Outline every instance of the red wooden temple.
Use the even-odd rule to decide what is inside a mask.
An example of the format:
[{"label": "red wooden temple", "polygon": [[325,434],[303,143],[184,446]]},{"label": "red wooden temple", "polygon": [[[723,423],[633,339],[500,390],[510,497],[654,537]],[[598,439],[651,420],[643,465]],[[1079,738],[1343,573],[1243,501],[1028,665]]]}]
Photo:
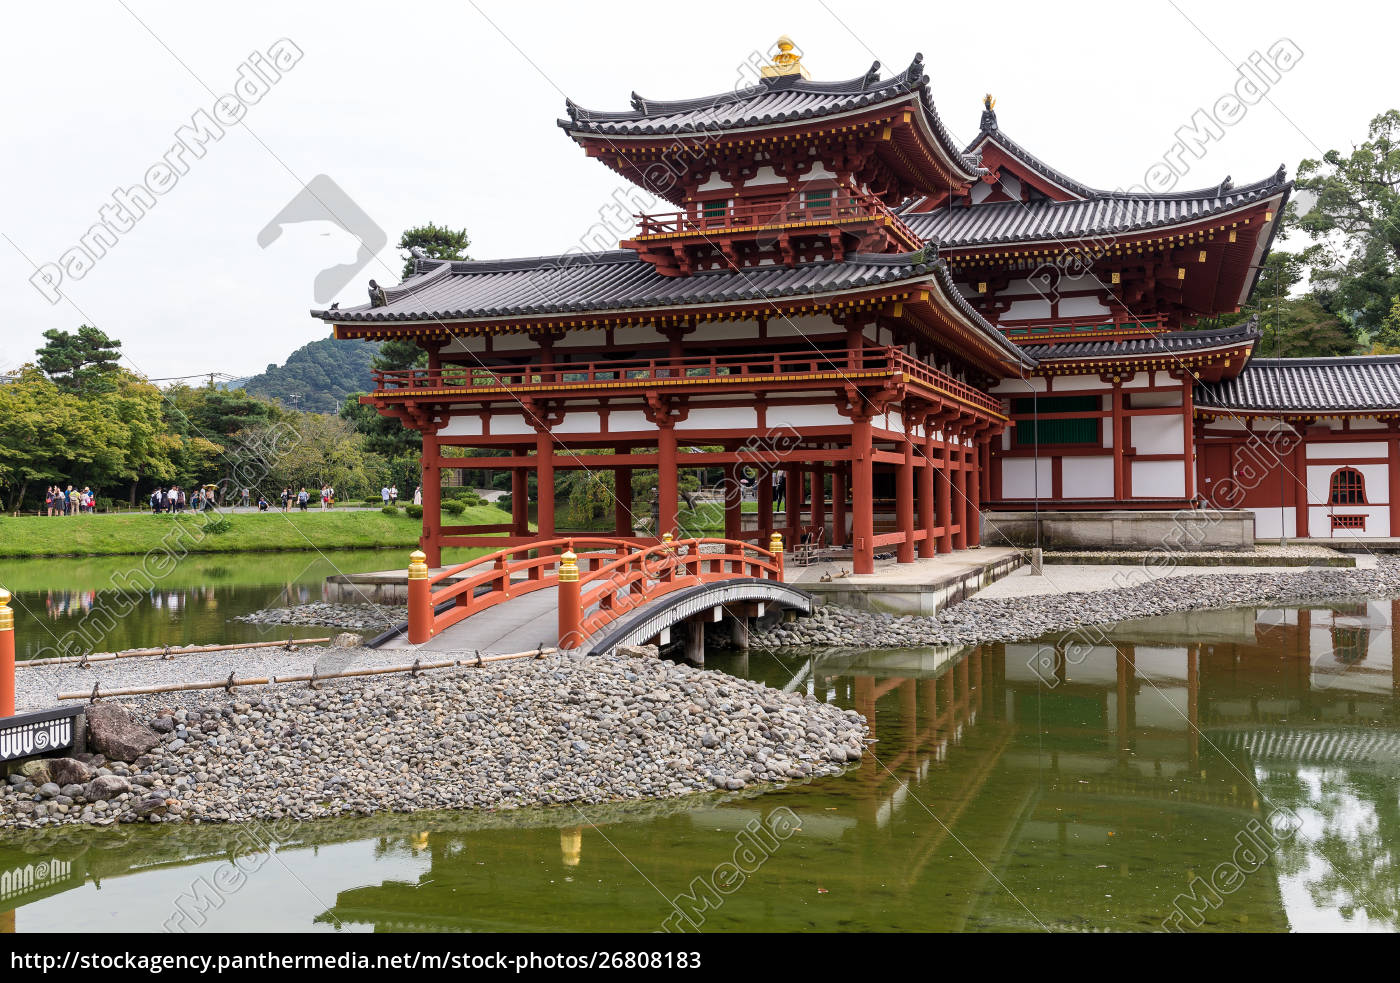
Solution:
[{"label": "red wooden temple", "polygon": [[[1218,331],[1191,330],[1201,318],[1237,311],[1252,290],[1291,187],[1282,170],[1251,184],[1158,194],[1091,189],[1042,162],[1002,132],[988,96],[976,140],[961,146],[939,118],[921,56],[892,78],[873,68],[849,81],[813,82],[788,44],[756,84],[713,96],[664,102],[633,95],[630,109],[601,113],[569,103],[560,127],[589,156],[670,204],[671,212],[640,216],[637,231],[615,251],[496,261],[417,260],[415,273],[373,306],[312,312],[343,338],[410,339],[427,351],[428,368],[380,375],[365,401],[423,433],[423,548],[436,566],[443,546],[505,546],[557,535],[553,495],[537,496],[537,533],[528,528],[527,475],[548,491],[560,469],[614,472],[616,535],[646,540],[677,527],[680,469],[724,469],[725,537],[766,544],[771,533],[850,548],[857,574],[888,550],[901,562],[978,545],[984,509],[1184,509],[1204,502],[1255,509],[1263,536],[1273,515],[1288,534],[1330,535],[1330,524],[1309,510],[1360,507],[1362,533],[1389,534],[1387,487],[1363,467],[1399,461],[1400,363],[1313,359],[1313,404],[1294,405],[1288,360],[1250,363],[1259,331],[1250,323]],[[444,525],[439,508],[439,471],[464,464],[444,447],[478,448],[470,466],[511,472],[514,514],[498,526]],[[1308,435],[1328,467],[1344,452],[1360,454],[1363,491],[1348,477],[1345,503],[1328,502],[1330,476],[1316,475],[1309,450],[1289,449],[1286,479],[1268,488],[1237,480],[1243,444],[1277,426]],[[1360,373],[1381,390],[1364,423],[1348,405]],[[633,503],[631,473],[658,470],[657,502]],[[743,523],[740,478],[756,482],[757,523]],[[772,474],[784,475],[785,507],[774,515]],[[654,513],[657,524],[637,537],[637,517]],[[1229,501],[1210,497],[1229,484]]]}]

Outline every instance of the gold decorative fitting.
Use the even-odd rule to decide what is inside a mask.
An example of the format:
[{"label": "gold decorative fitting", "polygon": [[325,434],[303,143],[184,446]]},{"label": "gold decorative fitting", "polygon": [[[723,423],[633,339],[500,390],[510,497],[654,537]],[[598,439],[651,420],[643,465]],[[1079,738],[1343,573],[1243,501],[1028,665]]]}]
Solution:
[{"label": "gold decorative fitting", "polygon": [[579,568],[577,562],[577,556],[569,547],[560,557],[558,576],[559,582],[577,582],[579,578]]},{"label": "gold decorative fitting", "polygon": [[428,579],[428,568],[426,562],[426,554],[421,550],[415,550],[410,556],[410,562],[408,570],[408,580],[424,580]]},{"label": "gold decorative fitting", "polygon": [[12,631],[14,624],[14,617],[13,612],[9,605],[11,598],[10,592],[4,588],[0,588],[0,631]]},{"label": "gold decorative fitting", "polygon": [[802,54],[790,37],[784,34],[776,43],[777,52],[771,56],[771,64],[761,67],[761,75],[766,78],[793,75],[799,75],[806,80],[811,78],[807,70],[801,63]]},{"label": "gold decorative fitting", "polygon": [[783,551],[783,539],[781,533],[772,533],[770,539],[770,545],[769,549],[772,554],[781,554]]}]

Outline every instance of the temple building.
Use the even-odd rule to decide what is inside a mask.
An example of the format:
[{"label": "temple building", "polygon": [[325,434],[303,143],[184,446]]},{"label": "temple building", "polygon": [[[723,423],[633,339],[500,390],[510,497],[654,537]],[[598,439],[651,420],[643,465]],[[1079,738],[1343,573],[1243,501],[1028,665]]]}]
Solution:
[{"label": "temple building", "polygon": [[[366,402],[423,434],[423,548],[436,566],[444,546],[509,546],[556,533],[554,497],[537,495],[536,534],[529,529],[529,474],[546,490],[565,468],[613,473],[616,536],[649,540],[677,526],[681,469],[723,469],[725,537],[766,543],[771,533],[851,550],[854,573],[871,572],[877,553],[902,561],[980,545],[983,520],[1033,507],[1076,511],[1253,509],[1259,536],[1390,535],[1389,488],[1400,457],[1400,361],[1385,359],[1255,360],[1256,325],[1200,331],[1199,321],[1237,312],[1252,292],[1291,188],[1282,168],[1256,182],[1161,194],[1092,189],[1045,163],[1002,132],[990,95],[971,144],[955,141],[936,110],[921,55],[890,78],[877,65],[848,81],[814,82],[786,37],[756,83],[715,96],[669,101],[632,96],[629,109],[596,112],[568,102],[559,126],[586,154],[675,209],[641,216],[636,231],[614,251],[495,261],[416,260],[414,275],[358,308],[313,311],[343,338],[412,340],[427,352],[427,368],[379,373]],[[440,470],[460,466],[446,448],[476,448],[471,466],[511,472],[514,514],[497,526],[444,525],[439,509]],[[633,470],[658,470],[656,501],[632,502]],[[743,520],[741,488],[750,481],[758,499],[756,522]],[[774,511],[775,474],[785,500]]]}]

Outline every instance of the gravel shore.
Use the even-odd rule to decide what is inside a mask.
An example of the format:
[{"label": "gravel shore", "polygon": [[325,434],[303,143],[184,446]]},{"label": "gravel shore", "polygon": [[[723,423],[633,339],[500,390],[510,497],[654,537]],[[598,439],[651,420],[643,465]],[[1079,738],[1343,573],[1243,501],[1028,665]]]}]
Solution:
[{"label": "gravel shore", "polygon": [[234,621],[265,625],[316,626],[337,627],[352,630],[385,629],[406,619],[407,607],[375,604],[371,603],[353,604],[319,602],[290,607],[265,609],[236,617]]},{"label": "gravel shore", "polygon": [[752,635],[752,646],[777,649],[792,647],[897,648],[1027,640],[1084,627],[1103,625],[1185,611],[1242,606],[1282,604],[1347,597],[1371,597],[1400,594],[1400,559],[1381,557],[1371,569],[1314,569],[1282,573],[1241,573],[1164,577],[1145,584],[1110,590],[1003,598],[972,598],[929,617],[884,615],[836,607],[822,607],[811,616]]},{"label": "gravel shore", "polygon": [[0,793],[0,828],[137,822],[238,822],[438,809],[498,809],[677,797],[715,789],[730,792],[839,773],[861,757],[868,729],[859,714],[731,676],[659,660],[618,655],[577,660],[562,655],[487,666],[341,681],[312,689],[301,685],[155,695],[121,700],[137,721],[150,721],[161,733],[158,745],[129,764],[90,758],[91,775],[63,784],[15,775]]}]

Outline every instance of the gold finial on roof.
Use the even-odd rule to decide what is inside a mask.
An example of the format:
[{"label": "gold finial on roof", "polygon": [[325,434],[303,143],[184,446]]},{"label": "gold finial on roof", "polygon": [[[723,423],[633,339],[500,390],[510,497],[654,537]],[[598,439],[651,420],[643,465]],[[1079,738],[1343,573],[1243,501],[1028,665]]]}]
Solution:
[{"label": "gold finial on roof", "polygon": [[983,96],[984,110],[990,111],[994,110],[996,103],[996,99],[989,93]]},{"label": "gold finial on roof", "polygon": [[807,80],[811,76],[801,63],[802,53],[788,35],[782,35],[775,44],[777,51],[769,57],[771,64],[761,67],[762,77],[774,77],[792,75],[798,75]]}]

